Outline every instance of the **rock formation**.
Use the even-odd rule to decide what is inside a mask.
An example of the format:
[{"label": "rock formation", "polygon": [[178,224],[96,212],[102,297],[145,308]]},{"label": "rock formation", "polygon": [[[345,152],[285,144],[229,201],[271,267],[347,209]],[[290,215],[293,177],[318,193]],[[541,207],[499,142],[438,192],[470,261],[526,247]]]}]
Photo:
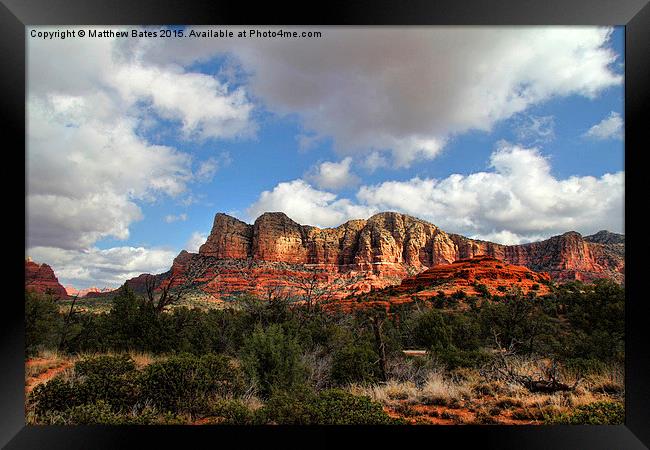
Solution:
[{"label": "rock formation", "polygon": [[622,283],[624,271],[624,236],[604,231],[583,238],[579,233],[571,232],[539,242],[520,245],[504,245],[471,239],[460,235],[447,233],[430,223],[407,215],[391,212],[377,214],[366,220],[353,220],[334,228],[323,229],[298,224],[282,213],[263,213],[252,226],[221,213],[216,215],[212,230],[205,244],[200,247],[199,254],[220,259],[229,258],[316,265],[332,269],[337,272],[366,271],[379,275],[407,276],[438,264],[448,264],[460,259],[481,255],[486,255],[501,259],[508,263],[525,266],[537,271],[547,271],[556,279],[579,279],[588,281],[608,276]]},{"label": "rock formation", "polygon": [[448,296],[459,290],[468,295],[480,296],[482,288],[492,296],[501,296],[513,287],[518,287],[525,294],[533,291],[538,295],[543,295],[549,293],[548,284],[552,279],[547,272],[535,272],[523,266],[512,265],[492,257],[486,256],[476,256],[476,257],[458,260],[450,264],[437,265],[414,276],[407,278],[394,290],[398,293],[402,292],[415,293],[419,295],[436,295],[440,290]]},{"label": "rock formation", "polygon": [[107,293],[114,291],[110,288],[105,288],[91,287],[83,289],[76,289],[74,286],[68,285],[65,288],[67,295],[71,297],[88,298],[94,297],[98,294],[102,294]]},{"label": "rock formation", "polygon": [[[552,279],[591,281],[598,278],[610,278],[622,283],[624,279],[624,236],[602,231],[592,236],[582,237],[579,233],[569,232],[543,241],[520,245],[504,245],[472,239],[460,235],[447,233],[432,224],[408,215],[391,212],[377,214],[366,220],[351,220],[337,227],[324,229],[298,224],[283,213],[271,212],[262,215],[251,225],[222,213],[216,214],[210,235],[197,254],[184,251],[177,256],[170,271],[156,276],[156,284],[171,283],[171,287],[192,284],[206,295],[221,299],[243,292],[251,292],[262,296],[280,288],[295,292],[309,277],[319,277],[319,283],[336,285],[336,298],[397,284],[406,278],[435,267],[478,256],[486,256],[538,272],[547,272]],[[137,291],[143,291],[146,274],[126,282]]]},{"label": "rock formation", "polygon": [[54,272],[50,266],[46,264],[39,264],[31,260],[31,258],[27,258],[25,261],[25,289],[29,291],[41,293],[50,294],[55,298],[67,298],[67,293],[64,287],[59,282]]},{"label": "rock formation", "polygon": [[[362,309],[381,307],[389,312],[391,307],[398,305],[411,304],[416,301],[429,302],[440,299],[440,293],[444,294],[444,298],[451,303],[462,302],[462,298],[474,297],[483,299],[487,296],[494,299],[505,296],[513,289],[518,289],[525,295],[532,294],[542,296],[549,293],[550,275],[544,272],[539,273],[522,266],[512,265],[492,257],[483,255],[457,260],[450,264],[440,264],[405,279],[397,286],[392,286],[362,295],[349,297],[326,305],[327,309],[346,312]],[[468,307],[466,303],[462,307]]]}]

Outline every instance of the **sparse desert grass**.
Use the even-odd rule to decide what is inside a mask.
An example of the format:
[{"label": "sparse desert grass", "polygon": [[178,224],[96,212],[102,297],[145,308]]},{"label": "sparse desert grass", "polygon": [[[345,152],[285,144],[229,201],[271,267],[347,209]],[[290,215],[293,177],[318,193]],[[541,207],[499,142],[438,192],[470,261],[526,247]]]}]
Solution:
[{"label": "sparse desert grass", "polygon": [[456,406],[464,399],[468,399],[471,395],[471,391],[467,385],[463,382],[455,383],[452,381],[444,378],[440,372],[431,372],[427,378],[425,383],[419,393],[419,402],[424,404],[450,406]]},{"label": "sparse desert grass", "polygon": [[[622,388],[615,374],[599,374],[590,378],[588,383],[578,384],[576,388],[570,391],[561,391],[553,393],[532,393],[521,385],[500,380],[485,380],[476,369],[460,369],[449,372],[434,370],[427,374],[424,382],[419,387],[414,382],[393,380],[382,384],[351,384],[348,390],[355,395],[365,395],[382,404],[395,414],[416,423],[447,423],[490,424],[529,423],[540,424],[554,417],[563,417],[577,409],[601,402],[616,399],[616,394],[608,393],[604,386],[612,382],[611,391],[618,392],[618,388]],[[521,367],[533,375],[540,367],[527,360]]]}]

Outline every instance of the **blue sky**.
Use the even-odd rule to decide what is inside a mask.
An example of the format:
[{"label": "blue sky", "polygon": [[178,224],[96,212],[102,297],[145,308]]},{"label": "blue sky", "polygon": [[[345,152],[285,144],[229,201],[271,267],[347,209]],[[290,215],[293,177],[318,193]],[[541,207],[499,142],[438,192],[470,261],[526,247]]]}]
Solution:
[{"label": "blue sky", "polygon": [[[263,211],[281,210],[300,223],[328,227],[385,210],[397,210],[426,219],[447,231],[509,244],[541,239],[572,229],[587,234],[604,228],[623,233],[624,158],[623,123],[623,29],[541,27],[498,29],[474,28],[449,30],[429,28],[402,30],[324,28],[323,37],[315,40],[223,40],[213,41],[100,40],[28,41],[28,222],[26,254],[52,265],[65,285],[111,287],[138,273],[164,271],[182,248],[195,251],[210,230],[215,213],[224,211],[250,223]],[[40,75],[56,61],[49,77]]]}]

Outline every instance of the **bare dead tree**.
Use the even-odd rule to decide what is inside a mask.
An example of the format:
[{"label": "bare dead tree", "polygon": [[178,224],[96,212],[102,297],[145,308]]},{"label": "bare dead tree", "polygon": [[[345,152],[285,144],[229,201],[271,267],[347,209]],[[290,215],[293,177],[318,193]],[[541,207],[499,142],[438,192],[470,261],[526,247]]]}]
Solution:
[{"label": "bare dead tree", "polygon": [[68,312],[64,318],[64,321],[58,348],[61,352],[67,342],[69,328],[73,315],[76,314],[74,308],[78,299],[78,294],[72,298],[72,302],[70,308]]},{"label": "bare dead tree", "polygon": [[386,317],[384,316],[380,317],[379,315],[372,315],[370,318],[370,323],[374,333],[376,350],[379,356],[379,362],[380,370],[382,381],[386,382],[387,380],[386,357],[385,348],[385,343],[383,339],[383,327]]},{"label": "bare dead tree", "polygon": [[306,303],[309,311],[312,311],[314,305],[318,303],[328,302],[333,298],[335,291],[334,285],[327,280],[323,280],[322,276],[325,272],[314,267],[309,270],[309,275],[305,277],[297,277],[293,280],[295,285],[302,292],[302,297]]},{"label": "bare dead tree", "polygon": [[270,303],[280,301],[286,301],[289,295],[286,286],[278,284],[270,284],[265,287],[264,292],[264,296]]},{"label": "bare dead tree", "polygon": [[560,370],[559,363],[554,359],[540,371],[531,375],[523,373],[517,368],[515,363],[519,361],[519,356],[516,351],[518,342],[511,342],[508,348],[504,349],[500,345],[499,337],[497,333],[493,333],[495,341],[501,350],[489,365],[483,367],[480,372],[484,377],[518,384],[533,392],[551,393],[561,391],[573,391],[581,381],[581,377],[578,377],[572,386],[562,382],[559,379]]},{"label": "bare dead tree", "polygon": [[184,273],[183,282],[174,287],[177,276],[173,275],[163,280],[156,286],[156,276],[150,275],[145,278],[146,300],[151,308],[158,314],[162,313],[167,307],[179,303],[182,298],[194,287],[196,279],[204,276],[210,265],[208,259],[203,258],[195,260],[191,260]]}]

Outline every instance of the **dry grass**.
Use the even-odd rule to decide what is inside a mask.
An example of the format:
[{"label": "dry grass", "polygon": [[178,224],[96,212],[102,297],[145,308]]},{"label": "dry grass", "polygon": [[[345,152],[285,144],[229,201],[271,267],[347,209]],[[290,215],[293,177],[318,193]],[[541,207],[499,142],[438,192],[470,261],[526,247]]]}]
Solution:
[{"label": "dry grass", "polygon": [[471,398],[471,390],[468,382],[453,382],[444,378],[440,372],[431,372],[427,378],[425,383],[419,393],[418,403],[433,405],[444,405],[446,406],[459,404],[463,400]]},{"label": "dry grass", "polygon": [[[623,391],[622,372],[611,370],[580,381],[574,390],[551,393],[532,393],[518,383],[485,379],[476,369],[459,369],[449,372],[434,369],[428,372],[423,382],[418,385],[411,381],[392,380],[386,383],[373,385],[352,384],[348,388],[352,394],[367,396],[383,405],[394,415],[407,419],[412,423],[440,423],[503,424],[541,424],[549,417],[572,411],[577,407],[605,400],[611,400]],[[521,359],[517,370],[532,377],[539,376],[546,366],[544,362]],[[562,375],[562,381],[573,384],[575,379],[568,373]]]}]

